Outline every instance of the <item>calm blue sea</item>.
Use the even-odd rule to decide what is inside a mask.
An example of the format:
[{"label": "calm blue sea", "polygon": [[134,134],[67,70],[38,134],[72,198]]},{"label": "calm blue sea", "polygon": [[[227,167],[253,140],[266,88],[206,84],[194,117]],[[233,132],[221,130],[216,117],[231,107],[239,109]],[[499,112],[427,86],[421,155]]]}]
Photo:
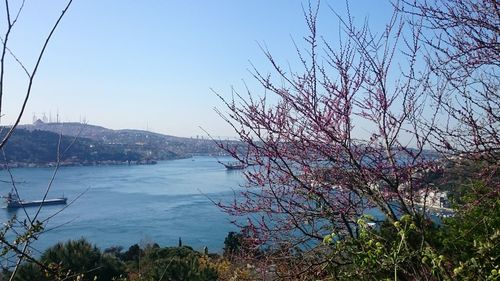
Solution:
[{"label": "calm blue sea", "polygon": [[[183,243],[198,249],[207,246],[211,252],[220,252],[227,233],[237,229],[230,222],[230,218],[213,204],[209,199],[217,200],[233,200],[233,191],[238,189],[243,180],[242,171],[227,171],[217,160],[225,161],[230,159],[206,157],[193,158],[160,162],[156,165],[134,166],[66,167],[60,168],[50,192],[49,198],[64,196],[68,197],[68,201],[76,200],[45,224],[46,231],[34,245],[36,249],[43,250],[57,242],[84,237],[102,249],[112,246],[123,246],[126,250],[131,244],[156,242],[163,246],[176,246],[181,236]],[[21,196],[25,200],[41,198],[53,172],[51,168],[21,168],[12,170]],[[0,220],[3,222],[15,215],[21,219],[25,216],[22,210],[13,211],[7,210],[4,203],[0,212]],[[43,208],[40,218],[44,219],[61,210],[63,206],[48,206]],[[1,182],[0,194],[4,195],[9,192],[11,184]],[[0,171],[0,180],[9,180],[7,171]],[[31,214],[37,208],[27,208]]]}]

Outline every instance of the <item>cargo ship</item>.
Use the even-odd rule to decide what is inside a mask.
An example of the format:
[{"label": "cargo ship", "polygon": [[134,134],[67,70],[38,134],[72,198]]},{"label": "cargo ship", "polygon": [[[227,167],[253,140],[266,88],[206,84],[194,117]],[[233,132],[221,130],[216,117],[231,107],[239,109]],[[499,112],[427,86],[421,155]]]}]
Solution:
[{"label": "cargo ship", "polygon": [[41,206],[52,205],[67,204],[67,198],[65,197],[49,199],[41,200],[37,200],[29,201],[21,200],[16,193],[10,192],[9,192],[7,196],[4,198],[6,198],[7,208],[12,209],[26,207]]}]

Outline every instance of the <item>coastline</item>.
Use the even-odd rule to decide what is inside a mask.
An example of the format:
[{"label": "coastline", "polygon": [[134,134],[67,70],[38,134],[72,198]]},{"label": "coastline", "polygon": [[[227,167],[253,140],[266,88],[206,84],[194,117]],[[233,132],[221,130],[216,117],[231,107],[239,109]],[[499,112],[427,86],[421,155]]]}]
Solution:
[{"label": "coastline", "polygon": [[[158,164],[158,161],[179,160],[184,159],[189,159],[198,156],[209,157],[213,157],[228,156],[226,155],[216,155],[211,153],[209,154],[192,154],[179,156],[171,158],[157,159],[148,159],[133,161],[104,160],[96,161],[69,161],[67,160],[59,162],[59,167],[74,167],[97,166],[122,166],[129,165],[127,166],[146,165],[154,165]],[[10,162],[0,164],[0,170],[10,169],[17,168],[49,168],[56,167],[58,163],[56,162],[42,162],[38,163],[32,162]]]},{"label": "coastline", "polygon": [[[10,169],[15,168],[49,168],[58,166],[61,167],[72,167],[95,166],[110,166],[129,165],[127,166],[136,165],[156,165],[159,160],[150,160],[128,161],[105,160],[101,161],[86,161],[82,162],[64,161],[59,162],[59,164],[57,162],[38,163],[24,162],[17,162],[4,164],[0,166],[0,170]],[[178,157],[180,158],[166,159],[161,160],[173,160],[189,158],[191,157]]]}]

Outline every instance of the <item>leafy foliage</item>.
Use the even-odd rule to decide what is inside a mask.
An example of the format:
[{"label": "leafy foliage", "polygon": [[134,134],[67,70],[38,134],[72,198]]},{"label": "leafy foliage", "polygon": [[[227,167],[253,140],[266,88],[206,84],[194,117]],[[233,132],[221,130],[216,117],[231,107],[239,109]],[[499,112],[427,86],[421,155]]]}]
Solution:
[{"label": "leafy foliage", "polygon": [[55,163],[58,159],[64,163],[85,164],[91,164],[109,161],[122,162],[133,162],[155,159],[159,160],[164,159],[170,159],[178,157],[174,152],[158,150],[153,147],[133,144],[107,144],[103,142],[79,137],[71,137],[57,134],[52,132],[37,130],[32,131],[21,129],[17,129],[5,147],[5,152],[7,163],[27,163],[40,164]]},{"label": "leafy foliage", "polygon": [[203,259],[203,255],[186,246],[176,247],[168,247],[162,248],[157,244],[150,244],[142,248],[136,244],[132,245],[125,253],[117,252],[116,254],[127,266],[128,280],[213,280],[217,280],[217,270],[210,266]]},{"label": "leafy foliage", "polygon": [[65,243],[59,243],[45,251],[39,261],[49,269],[41,269],[37,266],[31,263],[24,264],[16,275],[14,280],[63,280],[86,280],[93,281],[102,280],[100,281],[111,280],[124,274],[124,264],[113,256],[103,254],[99,249],[83,239],[73,241],[71,240]]},{"label": "leafy foliage", "polygon": [[[491,189],[481,183],[476,183],[462,187],[466,191],[462,198],[464,202],[471,203],[456,210],[455,216],[443,219],[442,223],[438,225],[429,220],[424,228],[417,228],[417,223],[409,216],[405,215],[399,221],[392,223],[384,222],[378,227],[374,227],[367,224],[372,218],[364,217],[358,220],[357,225],[359,233],[355,238],[343,237],[333,234],[325,236],[324,243],[331,251],[329,255],[330,259],[321,274],[337,280],[412,280],[426,278],[432,280],[495,280],[499,279],[500,239],[500,202],[497,196],[484,196],[490,194]],[[424,229],[425,233],[418,230]]]},{"label": "leafy foliage", "polygon": [[449,257],[449,267],[453,268],[453,273],[457,279],[466,280],[495,280],[500,279],[500,200],[498,200],[498,194],[492,193],[493,189],[480,182],[474,182],[467,185],[466,192],[461,199],[466,205],[459,209],[454,217],[445,219],[439,233],[439,241],[441,243],[441,250],[446,257]]},{"label": "leafy foliage", "polygon": [[224,240],[224,256],[231,256],[239,253],[242,249],[243,235],[240,233],[238,233],[231,231]]}]

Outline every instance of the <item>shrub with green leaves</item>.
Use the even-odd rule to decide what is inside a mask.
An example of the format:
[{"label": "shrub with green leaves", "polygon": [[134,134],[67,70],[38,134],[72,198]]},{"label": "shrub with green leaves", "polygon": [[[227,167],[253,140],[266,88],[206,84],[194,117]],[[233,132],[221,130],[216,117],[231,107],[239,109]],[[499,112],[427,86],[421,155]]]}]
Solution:
[{"label": "shrub with green leaves", "polygon": [[114,256],[103,254],[99,249],[83,239],[78,240],[71,240],[65,243],[59,243],[45,251],[38,261],[46,267],[41,268],[37,265],[31,263],[23,264],[13,280],[32,280],[49,281],[53,280],[106,281],[111,280],[125,274],[124,268],[124,264]]},{"label": "shrub with green leaves", "polygon": [[323,275],[336,280],[500,280],[500,202],[497,191],[479,182],[462,186],[463,195],[460,199],[464,204],[457,209],[453,217],[444,218],[439,225],[429,220],[418,220],[408,215],[404,215],[397,221],[392,223],[384,222],[375,227],[367,224],[372,218],[365,216],[358,220],[356,226],[358,231],[356,237],[345,237],[334,233],[325,237],[323,243],[331,251],[329,261],[325,266]]}]

